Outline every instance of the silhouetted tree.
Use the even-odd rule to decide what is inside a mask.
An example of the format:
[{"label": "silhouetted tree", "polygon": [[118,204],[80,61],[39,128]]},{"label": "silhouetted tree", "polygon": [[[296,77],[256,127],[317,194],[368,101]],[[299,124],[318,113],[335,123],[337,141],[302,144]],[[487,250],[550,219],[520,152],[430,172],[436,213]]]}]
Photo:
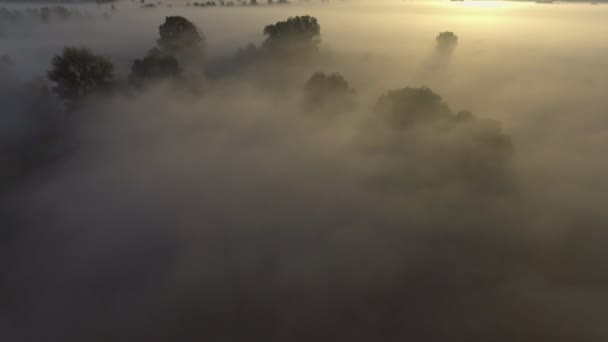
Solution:
[{"label": "silhouetted tree", "polygon": [[307,81],[304,87],[305,104],[305,108],[309,110],[322,109],[332,110],[338,112],[343,109],[351,108],[354,104],[354,96],[355,92],[341,74],[337,73],[332,73],[328,74],[317,72]]},{"label": "silhouetted tree", "polygon": [[452,52],[456,47],[458,43],[458,37],[452,32],[447,31],[439,34],[436,39],[437,43],[437,50],[441,53],[448,54]]},{"label": "silhouetted tree", "polygon": [[290,17],[285,21],[280,21],[275,24],[266,26],[264,30],[265,40],[262,45],[269,50],[275,53],[294,55],[316,52],[321,41],[320,34],[320,26],[315,18],[307,15],[303,16]]},{"label": "silhouetted tree", "polygon": [[[503,133],[499,121],[478,118],[468,111],[453,113],[439,95],[427,88],[407,88],[391,91],[379,98],[375,110],[385,127],[396,129],[391,135],[383,131],[388,154],[416,155],[416,163],[428,164],[423,167],[434,170],[432,174],[421,175],[424,186],[452,185],[469,187],[485,193],[494,193],[512,189],[512,181],[510,177],[508,165],[513,149],[510,138]],[[401,165],[395,168],[396,175],[382,175],[388,183],[395,181],[394,186],[407,188],[421,184],[420,180],[413,181],[405,179],[397,181]],[[411,159],[404,158],[402,168],[411,168]]]},{"label": "silhouetted tree", "polygon": [[163,24],[159,26],[160,37],[157,41],[160,50],[165,54],[176,57],[181,62],[185,61],[189,62],[193,62],[197,59],[202,58],[204,45],[204,38],[199,32],[194,24],[183,17],[179,16],[168,16]]},{"label": "silhouetted tree", "polygon": [[148,83],[166,79],[174,79],[180,77],[181,70],[177,61],[173,56],[163,54],[158,48],[153,49],[142,59],[135,60],[131,68],[131,72],[129,76],[129,82],[136,87],[141,87]]},{"label": "silhouetted tree", "polygon": [[424,87],[420,88],[411,88],[407,87],[402,89],[391,91],[380,97],[376,104],[375,111],[380,115],[386,118],[391,125],[398,127],[405,127],[422,122],[442,118],[448,118],[452,115],[450,109],[440,96],[428,88]]},{"label": "silhouetted tree", "polygon": [[52,89],[64,100],[70,104],[73,104],[84,97],[96,91],[101,90],[108,89],[112,82],[113,78],[113,65],[109,60],[102,56],[95,54],[87,48],[65,47],[60,55],[56,55],[52,60],[52,69],[47,73],[48,78],[57,85]]}]

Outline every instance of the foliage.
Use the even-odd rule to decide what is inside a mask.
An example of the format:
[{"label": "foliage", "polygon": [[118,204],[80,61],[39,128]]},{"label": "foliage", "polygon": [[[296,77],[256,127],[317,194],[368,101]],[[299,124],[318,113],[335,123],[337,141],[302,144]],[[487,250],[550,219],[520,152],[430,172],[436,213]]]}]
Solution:
[{"label": "foliage", "polygon": [[157,41],[158,46],[163,53],[169,55],[173,56],[179,59],[193,59],[202,57],[203,52],[204,38],[199,32],[194,24],[183,17],[179,16],[168,16],[163,24],[159,26],[160,37]]},{"label": "foliage", "polygon": [[181,71],[178,62],[173,56],[163,54],[160,50],[155,48],[150,51],[144,58],[135,60],[131,68],[131,73],[129,76],[129,82],[136,87],[141,87],[148,83],[165,79],[174,79],[180,77]]},{"label": "foliage", "polygon": [[108,89],[112,82],[113,78],[113,65],[109,60],[102,56],[96,55],[90,50],[86,48],[65,47],[60,55],[56,55],[52,60],[52,69],[47,73],[48,78],[57,85],[52,90],[68,103],[73,103],[96,91]]},{"label": "foliage", "polygon": [[[389,153],[414,157],[417,163],[427,164],[434,173],[420,175],[428,186],[436,185],[459,184],[485,192],[500,192],[511,188],[511,179],[508,173],[508,163],[512,154],[513,148],[510,138],[503,133],[498,121],[477,118],[470,112],[464,110],[454,114],[440,96],[427,87],[418,88],[407,88],[391,91],[379,98],[375,108],[377,114],[384,127],[394,129],[393,134],[387,134],[389,140],[385,146],[390,146]],[[400,179],[401,167],[395,166],[395,176],[383,175],[383,182],[390,183],[390,179]],[[410,167],[411,161],[407,157],[403,161],[403,167]],[[410,187],[409,180],[404,180],[405,188]]]},{"label": "foliage", "polygon": [[308,52],[317,51],[319,45],[321,41],[320,34],[320,26],[315,18],[307,15],[303,16],[290,17],[285,21],[280,21],[275,24],[269,25],[265,27],[264,32],[266,38],[262,45],[273,52],[292,53],[299,54]]},{"label": "foliage", "polygon": [[322,108],[336,110],[352,107],[354,103],[354,97],[355,93],[341,74],[337,73],[332,73],[328,74],[317,72],[307,81],[304,87],[305,105],[308,109],[317,109]]},{"label": "foliage", "polygon": [[376,104],[376,112],[387,119],[393,126],[400,127],[406,127],[417,123],[440,118],[447,118],[451,116],[451,111],[447,105],[440,96],[427,87],[417,88],[406,87],[402,89],[391,91],[379,98]]},{"label": "foliage", "polygon": [[447,31],[439,34],[436,39],[437,43],[437,48],[439,52],[445,53],[449,53],[455,49],[458,43],[458,37],[452,32]]}]

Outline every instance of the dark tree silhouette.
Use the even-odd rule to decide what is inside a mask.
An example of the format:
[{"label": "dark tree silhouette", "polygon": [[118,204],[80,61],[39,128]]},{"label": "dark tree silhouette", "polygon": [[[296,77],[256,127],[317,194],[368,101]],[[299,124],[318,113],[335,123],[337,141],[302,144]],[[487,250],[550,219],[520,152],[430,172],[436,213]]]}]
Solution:
[{"label": "dark tree silhouette", "polygon": [[52,69],[47,73],[48,78],[57,85],[52,89],[64,100],[70,104],[73,104],[84,97],[96,91],[108,89],[112,82],[113,78],[113,65],[109,60],[102,56],[95,54],[87,48],[65,47],[60,55],[56,55],[52,60]]},{"label": "dark tree silhouette", "polygon": [[447,54],[451,53],[455,49],[458,44],[458,37],[452,32],[447,31],[439,34],[436,39],[437,43],[437,49],[440,53]]},{"label": "dark tree silhouette", "polygon": [[142,87],[149,83],[166,79],[175,79],[179,77],[181,73],[181,70],[175,57],[164,54],[157,48],[153,49],[142,59],[135,60],[131,68],[131,72],[129,76],[129,82],[136,87]]},{"label": "dark tree silhouette", "polygon": [[[510,138],[503,133],[499,122],[493,120],[477,118],[469,111],[452,112],[441,96],[426,87],[418,88],[407,88],[391,91],[379,98],[375,110],[384,127],[395,129],[392,134],[386,134],[387,153],[409,155],[415,155],[417,161],[436,171],[432,174],[420,175],[426,186],[443,186],[447,184],[467,187],[486,193],[494,193],[514,189],[507,166],[513,151]],[[415,186],[422,182],[407,180],[399,182],[400,165],[395,168],[396,175],[382,175],[389,184],[393,180],[398,184],[394,184],[397,188]],[[411,167],[411,160],[403,158],[403,168]]]},{"label": "dark tree silhouette", "polygon": [[163,24],[159,26],[160,37],[157,41],[160,50],[165,54],[173,56],[177,58],[181,61],[193,62],[197,59],[202,58],[204,45],[204,38],[199,32],[194,24],[183,17],[179,16],[168,16]]},{"label": "dark tree silhouette", "polygon": [[354,97],[355,93],[341,74],[337,73],[332,73],[328,74],[317,72],[307,81],[304,87],[305,104],[305,108],[309,110],[320,109],[328,109],[338,113],[342,109],[351,108],[354,104]]},{"label": "dark tree silhouette", "polygon": [[307,15],[303,16],[290,17],[285,21],[280,21],[275,24],[269,25],[265,27],[264,32],[266,38],[263,44],[264,47],[274,52],[285,54],[294,54],[296,55],[305,53],[316,52],[321,41],[320,25],[318,23],[316,18]]},{"label": "dark tree silhouette", "polygon": [[426,87],[418,88],[411,88],[407,87],[402,89],[391,91],[379,98],[375,106],[376,113],[386,118],[389,123],[396,127],[406,127],[418,123],[443,118],[450,118],[452,114],[447,104],[442,100],[441,96]]}]

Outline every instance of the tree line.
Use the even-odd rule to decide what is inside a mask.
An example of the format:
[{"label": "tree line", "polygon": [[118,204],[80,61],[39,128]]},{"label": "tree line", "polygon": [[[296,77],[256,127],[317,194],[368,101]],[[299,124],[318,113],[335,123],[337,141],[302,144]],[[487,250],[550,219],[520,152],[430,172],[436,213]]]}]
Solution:
[{"label": "tree line", "polygon": [[[473,183],[483,183],[483,189],[493,188],[502,184],[504,167],[509,158],[512,149],[509,137],[503,134],[498,123],[478,118],[468,111],[452,111],[442,97],[427,87],[406,87],[390,91],[379,97],[372,111],[375,122],[393,137],[394,141],[383,144],[405,144],[408,140],[406,132],[413,131],[422,126],[431,127],[438,134],[451,134],[458,137],[453,143],[462,149],[450,147],[451,154],[446,159],[459,155],[453,162],[459,165],[458,171],[445,176],[466,178],[473,174],[477,175]],[[159,27],[159,36],[154,47],[143,57],[132,62],[127,85],[136,92],[163,81],[178,86],[204,76],[202,65],[205,53],[205,37],[192,22],[181,16],[168,16]],[[113,63],[106,57],[96,53],[85,47],[65,47],[61,53],[53,57],[47,77],[53,84],[52,91],[64,104],[70,116],[78,112],[85,99],[91,96],[102,96],[124,88],[115,78]],[[265,59],[274,64],[298,62],[310,58],[318,53],[321,41],[321,28],[316,18],[307,15],[293,17],[266,26],[263,31],[265,38],[260,47],[251,46],[246,50],[251,61]],[[330,118],[358,110],[357,93],[341,73],[314,72],[301,88],[303,112],[325,118]],[[443,32],[437,38],[437,48],[440,53],[451,52],[456,46],[458,39],[452,32]],[[19,154],[22,159],[39,158],[50,138],[35,143],[36,147],[29,156],[27,148]],[[39,92],[39,96],[48,97],[49,93]],[[25,165],[34,164],[26,161]]]}]

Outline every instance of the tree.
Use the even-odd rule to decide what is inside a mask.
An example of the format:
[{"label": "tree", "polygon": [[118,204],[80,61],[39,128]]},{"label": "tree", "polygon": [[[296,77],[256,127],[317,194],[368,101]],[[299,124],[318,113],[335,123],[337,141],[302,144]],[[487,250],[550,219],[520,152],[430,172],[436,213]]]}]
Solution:
[{"label": "tree", "polygon": [[355,93],[341,74],[337,73],[332,73],[328,74],[317,72],[307,81],[304,87],[305,107],[310,110],[317,109],[327,109],[336,111],[354,106],[354,97]]},{"label": "tree", "polygon": [[144,58],[135,60],[131,68],[131,72],[129,76],[129,82],[136,87],[142,87],[148,83],[158,81],[165,79],[175,79],[179,77],[181,73],[181,70],[177,61],[173,56],[163,54],[159,49],[155,48],[150,51]]},{"label": "tree", "polygon": [[503,133],[500,123],[494,120],[478,118],[468,111],[452,112],[441,96],[426,87],[418,88],[407,88],[391,91],[379,98],[375,108],[383,127],[393,131],[382,130],[378,140],[386,145],[386,153],[402,155],[402,165],[395,164],[395,175],[413,166],[411,156],[415,156],[416,167],[434,171],[421,174],[422,182],[415,179],[403,179],[389,175],[383,175],[387,180],[396,179],[394,186],[409,189],[412,185],[437,186],[463,186],[487,193],[496,193],[512,189],[509,164],[513,150],[511,139]]},{"label": "tree", "polygon": [[262,45],[272,52],[284,54],[298,54],[316,52],[321,41],[320,34],[320,26],[315,18],[307,15],[303,16],[290,17],[285,21],[280,21],[275,24],[266,26],[264,30],[265,40]]},{"label": "tree", "polygon": [[108,89],[113,80],[113,65],[109,60],[102,56],[95,54],[87,48],[65,47],[60,55],[56,55],[52,60],[52,69],[48,72],[47,77],[57,85],[52,90],[65,101],[72,105],[84,97],[96,91]]},{"label": "tree", "polygon": [[203,52],[204,38],[199,32],[194,24],[183,17],[179,16],[168,16],[163,24],[159,26],[160,38],[156,41],[161,52],[165,54],[173,56],[181,61],[193,62],[195,59],[202,58]]},{"label": "tree", "polygon": [[413,88],[407,87],[402,89],[391,91],[380,97],[375,106],[376,113],[382,116],[392,125],[396,127],[407,127],[417,123],[443,118],[449,118],[452,114],[447,104],[442,100],[441,96],[435,93],[430,89],[425,87],[419,88]]},{"label": "tree", "polygon": [[440,53],[445,54],[450,54],[456,47],[458,43],[458,37],[452,32],[447,31],[439,34],[436,39],[437,43],[437,49]]}]

